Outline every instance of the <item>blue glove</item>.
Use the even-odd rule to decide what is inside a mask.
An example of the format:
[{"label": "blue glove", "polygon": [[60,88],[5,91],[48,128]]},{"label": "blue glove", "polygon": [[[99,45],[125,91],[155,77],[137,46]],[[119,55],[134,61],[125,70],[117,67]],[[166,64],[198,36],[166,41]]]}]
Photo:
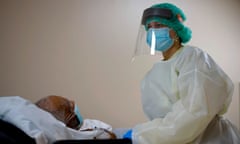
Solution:
[{"label": "blue glove", "polygon": [[132,129],[131,129],[127,131],[123,136],[124,139],[132,139]]}]

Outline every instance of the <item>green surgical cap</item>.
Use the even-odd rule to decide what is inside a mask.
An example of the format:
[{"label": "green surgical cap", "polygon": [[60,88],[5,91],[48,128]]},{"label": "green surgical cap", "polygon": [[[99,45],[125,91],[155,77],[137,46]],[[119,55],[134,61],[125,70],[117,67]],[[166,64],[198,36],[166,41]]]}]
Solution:
[{"label": "green surgical cap", "polygon": [[[168,3],[159,3],[161,4],[156,4],[150,7],[153,8],[162,8],[171,10],[173,14],[173,17],[170,19],[166,19],[155,16],[153,17],[149,17],[146,21],[145,27],[147,27],[148,24],[154,21],[154,22],[158,22],[171,28],[176,32],[182,43],[186,43],[187,42],[191,39],[192,35],[191,35],[192,33],[190,29],[188,27],[184,26],[183,22],[186,20],[186,17],[181,9],[172,4]],[[178,16],[177,17],[178,13],[181,17],[182,21],[179,21]]]}]

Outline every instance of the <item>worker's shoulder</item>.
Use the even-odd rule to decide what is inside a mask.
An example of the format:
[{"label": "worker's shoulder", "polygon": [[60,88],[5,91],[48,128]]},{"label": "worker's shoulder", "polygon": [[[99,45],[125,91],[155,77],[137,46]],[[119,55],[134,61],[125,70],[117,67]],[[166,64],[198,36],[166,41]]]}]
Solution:
[{"label": "worker's shoulder", "polygon": [[190,45],[186,45],[182,47],[184,48],[183,49],[184,53],[189,53],[193,54],[196,53],[196,54],[200,53],[204,53],[204,51],[198,47]]},{"label": "worker's shoulder", "polygon": [[179,63],[192,62],[198,63],[200,61],[206,61],[204,60],[209,58],[209,57],[207,53],[201,49],[195,46],[188,45],[184,45],[177,58],[179,60],[177,60]]},{"label": "worker's shoulder", "polygon": [[191,58],[198,57],[207,56],[208,57],[209,56],[207,52],[198,47],[189,45],[185,45],[183,48],[182,53],[181,52],[182,56],[187,57],[193,57]]}]

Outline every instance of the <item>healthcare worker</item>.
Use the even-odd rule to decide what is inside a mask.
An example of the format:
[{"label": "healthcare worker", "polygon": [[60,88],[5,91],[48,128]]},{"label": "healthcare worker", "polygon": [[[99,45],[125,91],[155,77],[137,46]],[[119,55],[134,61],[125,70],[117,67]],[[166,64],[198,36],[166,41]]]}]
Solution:
[{"label": "healthcare worker", "polygon": [[161,3],[152,6],[144,10],[136,48],[135,55],[145,54],[158,55],[162,60],[153,65],[152,69],[147,73],[141,84],[141,89],[143,110],[151,121],[137,125],[126,133],[123,138],[131,138],[134,144],[223,144],[240,144],[240,134],[236,127],[229,121],[222,116],[227,110],[231,102],[234,86],[231,80],[206,52],[196,47],[185,45],[191,38],[191,30],[182,23],[186,20],[183,11],[173,4],[167,3]]}]

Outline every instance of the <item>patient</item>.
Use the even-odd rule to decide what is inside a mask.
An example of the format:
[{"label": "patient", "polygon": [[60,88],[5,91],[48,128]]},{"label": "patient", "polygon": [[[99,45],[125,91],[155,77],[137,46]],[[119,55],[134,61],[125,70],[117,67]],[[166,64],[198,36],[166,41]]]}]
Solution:
[{"label": "patient", "polygon": [[52,95],[41,99],[38,101],[36,103],[37,106],[42,109],[49,112],[50,113],[57,119],[61,121],[67,125],[69,127],[78,130],[81,126],[83,122],[82,116],[81,116],[77,106],[75,105],[74,101],[71,101],[61,96],[58,96]]},{"label": "patient", "polygon": [[103,131],[102,136],[105,132],[105,136],[102,137],[106,137],[106,134],[110,136],[108,137],[111,139],[115,139],[116,137],[116,135],[110,131],[111,129],[112,128],[108,125],[102,122],[97,120],[93,120],[87,119],[83,120],[78,108],[74,101],[69,100],[66,98],[61,96],[51,95],[44,98],[43,98],[36,102],[36,105],[40,108],[50,113],[57,119],[60,121],[62,121],[68,127],[76,130],[85,131],[93,131],[98,129]]},{"label": "patient", "polygon": [[37,144],[51,144],[57,140],[94,139],[111,139],[116,138],[115,134],[111,132],[113,127],[103,122],[98,120],[88,119],[83,120],[79,112],[75,103],[63,97],[59,96],[48,96],[39,100],[38,102],[34,103],[30,101],[19,96],[0,96],[0,119],[13,125],[20,129],[36,141]]}]

